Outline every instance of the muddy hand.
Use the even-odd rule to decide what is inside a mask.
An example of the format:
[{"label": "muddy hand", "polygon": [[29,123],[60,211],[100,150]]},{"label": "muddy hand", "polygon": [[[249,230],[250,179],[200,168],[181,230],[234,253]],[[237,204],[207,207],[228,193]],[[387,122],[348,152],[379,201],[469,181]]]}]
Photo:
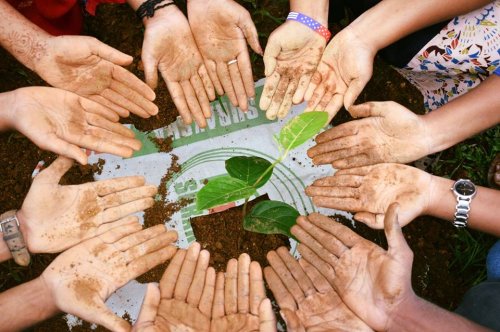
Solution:
[{"label": "muddy hand", "polygon": [[50,290],[58,307],[62,311],[75,315],[87,321],[98,324],[112,331],[130,331],[130,326],[125,320],[115,315],[104,303],[111,294],[126,283],[171,258],[177,249],[171,244],[177,240],[177,232],[167,231],[164,225],[159,225],[143,230],[136,217],[130,216],[120,220],[114,227],[96,237],[85,241],[59,255],[47,268],[43,273],[41,278]]},{"label": "muddy hand", "polygon": [[311,197],[316,206],[355,212],[354,219],[364,223],[373,228],[381,229],[384,225],[384,214],[390,204],[396,202],[401,205],[401,212],[399,216],[400,225],[404,226],[428,210],[430,193],[432,182],[432,175],[413,167],[397,164],[376,164],[378,165],[339,170],[332,176],[316,180],[312,185],[306,188],[306,194]]},{"label": "muddy hand", "polygon": [[135,139],[133,131],[109,119],[115,113],[100,104],[67,91],[55,88],[41,87],[30,87],[16,90],[12,92],[13,108],[10,113],[12,126],[31,140],[41,148],[72,158],[83,164],[87,164],[87,154],[79,148],[89,149],[99,152],[109,153],[124,157],[130,157],[133,152],[141,149],[141,142]]},{"label": "muddy hand", "polygon": [[291,332],[314,330],[315,331],[372,331],[369,327],[352,312],[342,301],[336,292],[321,273],[308,262],[302,259],[298,261],[290,254],[287,248],[282,247],[277,250],[269,252],[267,256],[270,266],[264,269],[266,280],[280,308],[280,312],[287,325],[287,330]]},{"label": "muddy hand", "polygon": [[145,20],[145,31],[142,53],[146,82],[154,89],[157,85],[159,69],[173,100],[185,124],[191,124],[193,120],[201,127],[206,127],[206,118],[210,117],[211,113],[209,100],[215,100],[214,88],[192,34],[188,21],[181,11],[175,6],[168,6],[156,12],[154,16]]},{"label": "muddy hand", "polygon": [[147,118],[158,113],[158,108],[153,102],[155,94],[146,84],[130,72],[122,67],[132,63],[133,58],[101,42],[94,38],[81,36],[61,36],[48,39],[47,54],[35,63],[35,71],[47,82],[55,87],[70,91],[99,103],[115,112],[109,116],[111,121],[118,121],[119,116],[126,117],[131,113]]},{"label": "muddy hand", "polygon": [[314,164],[331,164],[335,168],[349,168],[390,162],[399,163],[408,163],[423,157],[429,153],[431,136],[427,134],[426,126],[422,116],[417,115],[404,107],[394,102],[372,102],[350,107],[349,112],[354,118],[362,117],[363,119],[351,121],[332,128],[318,135],[315,140],[317,145],[308,150],[308,156],[313,159]]},{"label": "muddy hand", "polygon": [[224,92],[234,106],[239,106],[242,111],[248,111],[248,98],[255,98],[255,91],[250,58],[247,47],[247,42],[257,54],[263,54],[258,38],[257,31],[249,13],[234,0],[189,0],[188,5],[188,12],[189,22],[195,39],[205,63],[208,72],[218,94],[223,96]]},{"label": "muddy hand", "polygon": [[146,185],[143,177],[137,176],[118,178],[77,185],[59,186],[59,181],[72,165],[73,161],[63,157],[59,157],[46,169],[36,176],[21,209],[17,213],[23,235],[30,251],[34,253],[53,253],[60,252],[85,240],[99,235],[123,224],[122,219],[128,215],[144,210],[152,206],[154,201],[152,197],[157,191],[156,186]]},{"label": "muddy hand", "polygon": [[320,110],[328,112],[331,120],[343,105],[348,109],[352,106],[363,89],[371,77],[373,69],[373,63],[376,51],[373,47],[363,41],[348,27],[337,33],[327,47],[305,93],[305,100],[309,102],[306,111]]},{"label": "muddy hand", "polygon": [[246,254],[241,254],[238,260],[232,259],[228,262],[225,275],[221,271],[217,276],[212,314],[211,332],[224,331],[230,332],[243,331],[251,331],[272,332],[276,331],[276,320],[272,309],[270,300],[266,298],[262,270],[258,262],[251,262],[250,256]]},{"label": "muddy hand", "polygon": [[320,35],[306,26],[298,22],[292,21],[287,21],[273,32],[270,37],[264,53],[264,57],[266,81],[260,102],[260,108],[266,111],[267,118],[272,119],[285,117],[288,113],[293,103],[297,104],[303,101],[304,96],[313,74],[317,66],[326,44],[326,40]]},{"label": "muddy hand", "polygon": [[397,219],[398,209],[398,204],[391,204],[385,215],[385,231],[389,247],[388,251],[365,239],[341,224],[327,217],[314,213],[306,217],[299,217],[296,225],[292,228],[292,232],[300,242],[299,251],[307,264],[315,267],[328,280],[342,300],[352,311],[372,328],[377,331],[387,331],[392,313],[402,301],[415,296],[411,287],[411,274],[413,255],[404,238]]}]

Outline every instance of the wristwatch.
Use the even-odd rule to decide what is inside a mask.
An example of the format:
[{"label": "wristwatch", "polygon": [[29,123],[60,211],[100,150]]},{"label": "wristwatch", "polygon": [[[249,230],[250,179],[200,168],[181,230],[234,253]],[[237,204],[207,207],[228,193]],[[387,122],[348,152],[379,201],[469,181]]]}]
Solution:
[{"label": "wristwatch", "polygon": [[468,227],[467,226],[469,216],[470,206],[472,200],[475,196],[477,191],[475,186],[471,180],[465,179],[460,179],[456,181],[451,189],[455,196],[456,196],[457,202],[454,218],[453,225],[458,228]]},{"label": "wristwatch", "polygon": [[3,234],[3,239],[6,243],[11,253],[13,258],[16,263],[22,266],[27,266],[30,261],[30,255],[28,250],[23,236],[20,230],[19,226],[19,222],[16,215],[17,210],[11,210],[0,215],[0,230]]}]

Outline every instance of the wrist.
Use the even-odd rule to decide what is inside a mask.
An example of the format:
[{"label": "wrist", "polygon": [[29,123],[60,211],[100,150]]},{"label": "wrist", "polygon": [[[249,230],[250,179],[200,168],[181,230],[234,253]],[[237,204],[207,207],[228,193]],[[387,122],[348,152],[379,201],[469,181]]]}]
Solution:
[{"label": "wrist", "polygon": [[429,190],[428,200],[428,204],[425,210],[425,214],[440,218],[446,220],[452,221],[454,213],[456,203],[456,199],[450,189],[453,185],[454,181],[446,178],[431,175],[431,182]]},{"label": "wrist", "polygon": [[290,0],[290,11],[292,11],[304,14],[312,18],[322,24],[323,26],[328,27],[328,19],[329,5],[329,1],[320,0],[312,1],[294,0],[296,1]]},{"label": "wrist", "polygon": [[[171,3],[173,4],[163,7],[159,8],[158,6],[154,7],[156,8],[153,13],[153,16],[149,17],[147,16],[142,18],[142,21],[146,29],[149,25],[156,24],[156,22],[161,21],[167,20],[176,12],[180,11],[177,7],[173,2],[174,1],[166,0],[164,4]],[[137,7],[136,11],[136,13],[138,9]],[[163,4],[158,5],[160,6]]]},{"label": "wrist", "polygon": [[43,321],[44,320],[58,313],[60,310],[57,305],[54,297],[50,288],[47,283],[42,274],[42,275],[35,279],[30,282],[34,282],[34,289],[36,289],[34,296],[35,299],[37,299],[37,303],[39,303],[41,317]]},{"label": "wrist", "polygon": [[395,309],[389,314],[386,331],[388,332],[397,331],[399,332],[409,330],[404,327],[410,322],[411,325],[413,325],[412,323],[415,319],[419,320],[423,317],[421,314],[422,308],[428,303],[422,299],[417,296],[412,292],[412,294],[403,299],[398,305],[394,307]]},{"label": "wrist", "polygon": [[15,123],[16,115],[15,117],[16,110],[16,106],[17,90],[13,90],[8,92],[0,93],[0,103],[1,107],[0,112],[0,130],[15,129]]}]

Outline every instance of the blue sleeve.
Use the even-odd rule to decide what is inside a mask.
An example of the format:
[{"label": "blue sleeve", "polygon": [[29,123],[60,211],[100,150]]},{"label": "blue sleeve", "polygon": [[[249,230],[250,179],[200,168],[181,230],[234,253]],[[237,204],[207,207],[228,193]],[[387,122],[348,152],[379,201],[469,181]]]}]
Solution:
[{"label": "blue sleeve", "polygon": [[498,67],[494,72],[494,74],[499,75],[500,77],[500,67]]}]

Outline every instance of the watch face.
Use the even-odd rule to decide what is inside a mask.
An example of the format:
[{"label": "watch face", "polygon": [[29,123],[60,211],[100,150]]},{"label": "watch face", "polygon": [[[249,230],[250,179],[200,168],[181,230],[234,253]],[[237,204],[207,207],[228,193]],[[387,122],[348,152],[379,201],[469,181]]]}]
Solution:
[{"label": "watch face", "polygon": [[475,186],[469,181],[461,180],[463,181],[458,181],[455,185],[455,189],[460,195],[469,196],[473,195],[475,192]]}]

